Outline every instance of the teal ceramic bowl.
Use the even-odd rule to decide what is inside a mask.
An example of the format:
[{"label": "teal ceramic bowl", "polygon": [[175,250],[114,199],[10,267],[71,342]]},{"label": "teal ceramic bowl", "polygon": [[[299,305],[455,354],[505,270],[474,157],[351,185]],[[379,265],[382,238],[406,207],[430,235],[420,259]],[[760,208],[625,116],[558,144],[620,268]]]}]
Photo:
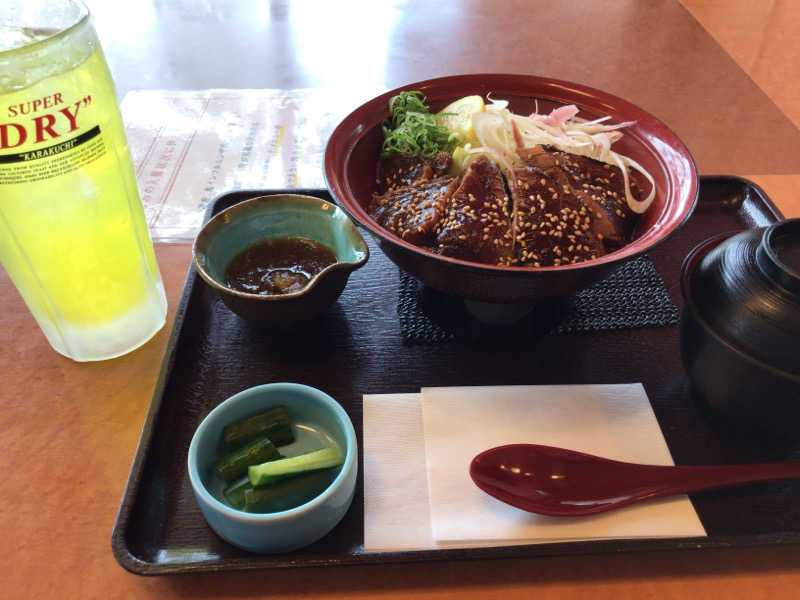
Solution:
[{"label": "teal ceramic bowl", "polygon": [[[320,390],[296,383],[272,383],[249,388],[232,396],[213,409],[200,424],[191,441],[188,454],[188,475],[194,495],[209,526],[221,537],[231,544],[247,551],[263,554],[289,552],[311,544],[328,534],[345,515],[353,500],[357,474],[358,454],[356,435],[351,420],[340,404]],[[287,408],[296,436],[295,443],[280,447],[281,454],[292,456],[336,443],[344,453],[345,459],[331,484],[313,499],[292,509],[265,514],[242,512],[221,501],[224,484],[213,470],[213,463],[225,453],[221,432],[225,426],[276,405],[283,405]]]},{"label": "teal ceramic bowl", "polygon": [[[193,247],[193,264],[201,278],[216,291],[228,308],[249,321],[266,326],[284,329],[312,320],[335,302],[345,287],[351,273],[365,264],[369,257],[369,250],[363,238],[347,215],[334,204],[309,196],[289,194],[277,194],[254,198],[237,204],[219,213],[207,222],[196,237]],[[336,262],[322,270],[301,290],[281,295],[258,295],[232,289],[224,284],[226,269],[231,260],[248,247],[267,239],[294,236],[308,238],[323,244],[332,250],[336,257]]]}]

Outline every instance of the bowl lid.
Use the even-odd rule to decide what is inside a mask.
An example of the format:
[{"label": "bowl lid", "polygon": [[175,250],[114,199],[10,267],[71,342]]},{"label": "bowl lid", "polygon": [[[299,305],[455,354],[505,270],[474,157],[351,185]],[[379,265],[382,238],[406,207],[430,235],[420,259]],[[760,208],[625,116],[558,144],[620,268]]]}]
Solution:
[{"label": "bowl lid", "polygon": [[736,347],[754,357],[776,368],[800,374],[800,219],[791,219],[777,223],[769,227],[750,230],[731,235],[725,239],[717,237],[707,240],[695,248],[684,263],[683,290],[687,308],[694,311],[710,329]]}]

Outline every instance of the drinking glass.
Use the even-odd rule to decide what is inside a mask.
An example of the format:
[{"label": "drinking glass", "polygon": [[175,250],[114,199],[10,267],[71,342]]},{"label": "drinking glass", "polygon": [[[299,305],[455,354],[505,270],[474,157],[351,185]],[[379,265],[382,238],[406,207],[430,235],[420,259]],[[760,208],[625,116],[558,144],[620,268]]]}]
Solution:
[{"label": "drinking glass", "polygon": [[101,360],[120,356],[146,343],[164,324],[168,305],[145,218],[113,83],[87,8],[77,0],[3,0],[0,6],[0,260],[53,348],[62,354],[77,361]]}]

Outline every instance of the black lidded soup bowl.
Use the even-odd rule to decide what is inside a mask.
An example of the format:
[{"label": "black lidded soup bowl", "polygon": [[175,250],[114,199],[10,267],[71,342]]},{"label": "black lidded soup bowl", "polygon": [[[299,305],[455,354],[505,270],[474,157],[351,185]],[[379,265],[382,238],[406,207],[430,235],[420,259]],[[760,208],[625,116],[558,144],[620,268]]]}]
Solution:
[{"label": "black lidded soup bowl", "polygon": [[681,320],[681,357],[688,376],[693,397],[716,419],[738,432],[784,440],[800,439],[800,219],[791,219],[763,228],[717,235],[703,242],[690,252],[682,265],[681,286],[684,302]]}]

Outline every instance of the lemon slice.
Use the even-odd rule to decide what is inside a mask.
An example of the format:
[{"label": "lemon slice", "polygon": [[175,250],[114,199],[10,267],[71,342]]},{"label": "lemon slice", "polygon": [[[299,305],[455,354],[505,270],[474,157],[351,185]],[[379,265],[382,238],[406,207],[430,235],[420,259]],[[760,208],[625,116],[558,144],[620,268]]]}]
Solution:
[{"label": "lemon slice", "polygon": [[463,173],[475,157],[474,155],[469,155],[464,146],[457,146],[452,153],[452,161],[450,171],[451,174],[456,175]]},{"label": "lemon slice", "polygon": [[461,138],[460,146],[469,143],[477,145],[478,141],[472,123],[472,115],[476,113],[485,111],[485,104],[483,98],[478,95],[473,95],[458,99],[447,106],[437,114],[437,120],[452,133],[457,133]]}]

